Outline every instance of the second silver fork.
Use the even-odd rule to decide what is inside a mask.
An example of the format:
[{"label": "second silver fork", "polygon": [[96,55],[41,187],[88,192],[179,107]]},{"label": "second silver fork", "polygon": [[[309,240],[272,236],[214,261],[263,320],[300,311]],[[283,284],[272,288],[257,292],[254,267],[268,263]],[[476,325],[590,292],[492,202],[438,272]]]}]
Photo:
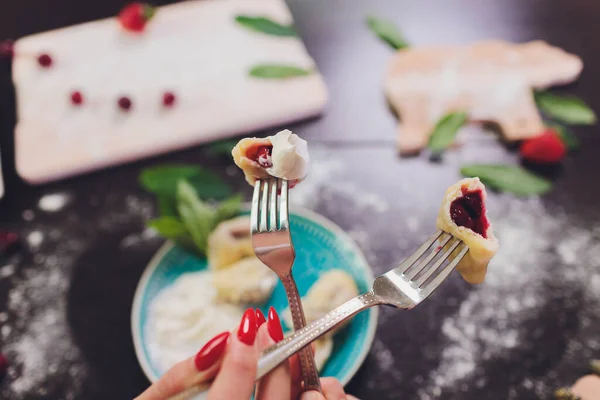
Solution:
[{"label": "second silver fork", "polygon": [[[295,258],[295,254],[289,226],[289,207],[288,196],[289,188],[287,180],[273,178],[268,180],[257,180],[254,187],[251,212],[251,231],[253,247],[257,257],[267,266],[277,274],[285,289],[288,300],[294,327],[296,331],[306,326],[306,322],[299,293],[292,274],[292,268]],[[321,391],[319,377],[310,345],[302,349],[299,354],[302,376],[304,383],[304,390],[314,390]]]}]

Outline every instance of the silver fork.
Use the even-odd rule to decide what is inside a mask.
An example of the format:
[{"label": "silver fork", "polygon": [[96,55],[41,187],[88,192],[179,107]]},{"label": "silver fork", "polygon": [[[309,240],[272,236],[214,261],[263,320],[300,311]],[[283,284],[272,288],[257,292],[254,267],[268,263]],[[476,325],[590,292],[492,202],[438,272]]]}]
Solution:
[{"label": "silver fork", "polygon": [[[278,275],[285,289],[291,312],[294,328],[297,331],[306,326],[306,322],[299,293],[292,275],[292,268],[295,258],[295,253],[289,227],[289,211],[288,194],[289,188],[287,180],[274,178],[266,180],[257,180],[254,187],[251,211],[251,231],[253,247],[257,257],[266,265]],[[298,348],[295,352],[300,351],[299,356],[303,381],[304,381],[304,390],[314,390],[321,391],[318,373],[310,345],[303,348]]]},{"label": "silver fork", "polygon": [[297,352],[302,349],[347,319],[360,312],[374,306],[381,305],[387,305],[402,309],[411,309],[427,298],[447,277],[468,252],[468,248],[463,242],[449,234],[438,230],[420,248],[397,267],[390,271],[377,277],[373,282],[371,290],[350,300],[304,328],[297,331],[280,342],[264,351],[259,359],[256,379],[259,379]]}]

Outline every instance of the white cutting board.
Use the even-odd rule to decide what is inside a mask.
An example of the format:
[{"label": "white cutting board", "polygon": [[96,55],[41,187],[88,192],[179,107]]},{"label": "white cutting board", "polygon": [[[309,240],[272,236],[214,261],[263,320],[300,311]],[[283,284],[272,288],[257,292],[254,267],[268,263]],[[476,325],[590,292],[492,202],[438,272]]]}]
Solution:
[{"label": "white cutting board", "polygon": [[[182,2],[160,8],[143,33],[133,34],[123,31],[115,18],[97,21],[26,37],[16,41],[13,65],[13,80],[16,88],[18,121],[15,130],[17,172],[30,183],[41,183],[216,139],[275,126],[319,114],[327,103],[327,90],[319,73],[304,77],[268,80],[250,77],[247,72],[253,65],[268,63],[289,64],[308,68],[315,67],[300,38],[272,36],[249,30],[237,24],[234,19],[237,14],[265,16],[284,24],[292,23],[292,17],[283,0],[202,0]],[[178,100],[173,108],[165,109],[161,102],[164,91],[174,92]],[[131,98],[133,105],[129,112],[122,112],[116,103],[123,94]],[[70,92],[80,90],[85,98],[82,107],[74,107],[70,101]],[[54,61],[50,68],[41,68],[37,61],[39,53],[48,53]]]}]

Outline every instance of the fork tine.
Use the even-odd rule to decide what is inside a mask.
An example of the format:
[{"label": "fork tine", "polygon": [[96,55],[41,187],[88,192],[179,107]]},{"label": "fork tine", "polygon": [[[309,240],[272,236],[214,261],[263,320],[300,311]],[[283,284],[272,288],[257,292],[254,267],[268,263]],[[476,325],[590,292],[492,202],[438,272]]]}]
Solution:
[{"label": "fork tine", "polygon": [[278,195],[277,191],[278,187],[278,179],[270,179],[268,182],[269,190],[270,194],[269,199],[269,231],[276,231],[278,228],[278,224],[277,217]]},{"label": "fork tine", "polygon": [[424,273],[414,282],[419,287],[429,279],[447,259],[457,247],[461,244],[460,240],[454,237],[451,237],[452,239],[449,244],[449,247],[445,250],[443,252],[436,262],[430,267],[425,269]]},{"label": "fork tine", "polygon": [[438,275],[427,285],[423,288],[424,296],[428,296],[432,292],[442,283],[464,257],[467,253],[469,249],[467,245],[461,242],[459,247],[460,251],[448,265],[440,271]]},{"label": "fork tine", "polygon": [[268,181],[264,180],[261,180],[261,192],[259,210],[260,208],[260,216],[259,231],[263,232],[268,230],[268,213],[269,201],[268,203],[269,188]]},{"label": "fork tine", "polygon": [[260,211],[259,207],[260,203],[260,194],[261,180],[257,180],[254,185],[254,189],[252,198],[251,209],[251,233],[257,233],[259,230],[259,217]]},{"label": "fork tine", "polygon": [[288,181],[284,179],[280,180],[281,188],[280,186],[281,194],[279,197],[279,225],[281,230],[287,230],[289,227],[289,205],[288,198],[289,188]]},{"label": "fork tine", "polygon": [[434,250],[432,250],[429,255],[416,266],[405,273],[406,277],[411,280],[417,276],[439,253],[444,246],[452,239],[451,235],[444,232],[441,237],[441,240]]},{"label": "fork tine", "polygon": [[399,265],[395,270],[401,273],[403,273],[411,267],[443,233],[443,231],[438,230],[415,252],[410,256],[399,264]]}]

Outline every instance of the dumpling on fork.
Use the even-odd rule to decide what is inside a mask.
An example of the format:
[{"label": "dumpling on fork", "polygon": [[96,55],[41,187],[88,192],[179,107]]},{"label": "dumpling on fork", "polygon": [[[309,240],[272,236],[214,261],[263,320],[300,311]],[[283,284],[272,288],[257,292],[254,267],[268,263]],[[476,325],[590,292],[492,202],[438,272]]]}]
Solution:
[{"label": "dumpling on fork", "polygon": [[266,138],[244,138],[233,148],[232,153],[235,164],[242,169],[249,184],[253,186],[257,179],[265,179],[271,177],[281,178],[290,181],[290,188],[306,177],[310,160],[308,152],[307,142],[288,130],[284,130]]},{"label": "dumpling on fork", "polygon": [[[359,295],[359,291],[354,279],[351,275],[344,271],[339,269],[334,269],[326,272],[314,283],[302,300],[303,307],[307,324],[308,324],[322,317],[334,309],[353,298]],[[283,317],[288,327],[294,327],[289,308],[283,312]],[[336,328],[328,334],[332,335],[344,326],[343,324],[336,327]]]},{"label": "dumpling on fork", "polygon": [[488,263],[498,250],[499,243],[493,232],[491,225],[487,217],[486,206],[487,193],[484,186],[478,178],[465,178],[448,188],[446,192],[438,215],[436,224],[437,228],[451,234],[464,242],[469,248],[468,252],[458,265],[457,269],[468,283],[483,283],[486,274]]}]

